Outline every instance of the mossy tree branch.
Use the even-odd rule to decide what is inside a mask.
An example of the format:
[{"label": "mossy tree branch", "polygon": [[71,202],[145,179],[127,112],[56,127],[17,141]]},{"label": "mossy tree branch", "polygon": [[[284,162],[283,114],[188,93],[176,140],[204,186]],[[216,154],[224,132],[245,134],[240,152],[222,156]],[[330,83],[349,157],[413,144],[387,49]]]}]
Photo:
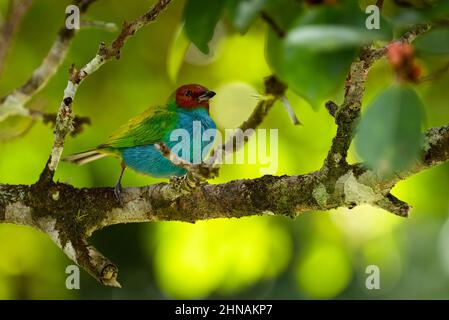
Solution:
[{"label": "mossy tree branch", "polygon": [[[341,207],[352,207],[365,203],[382,208],[400,216],[408,216],[411,206],[391,195],[390,190],[398,181],[423,170],[449,160],[449,125],[428,130],[421,157],[413,167],[390,178],[379,176],[361,164],[349,164],[346,160],[346,155],[354,134],[354,127],[360,113],[366,76],[372,63],[385,54],[386,48],[377,49],[365,48],[358,60],[352,64],[346,87],[345,99],[341,107],[331,102],[326,105],[336,120],[337,132],[330,151],[321,169],[304,175],[288,176],[265,176],[255,179],[237,180],[215,185],[203,184],[187,192],[181,192],[175,183],[166,183],[124,189],[121,203],[116,200],[113,188],[76,188],[70,185],[53,181],[53,175],[59,161],[65,138],[73,129],[72,103],[79,84],[109,60],[120,55],[120,51],[127,39],[143,26],[154,20],[163,9],[169,4],[170,0],[160,0],[151,10],[130,23],[125,23],[120,34],[110,46],[102,44],[95,58],[78,71],[73,68],[56,121],[55,138],[51,156],[38,181],[32,185],[16,185],[0,184],[0,222],[27,225],[44,232],[73,260],[104,285],[119,286],[117,279],[118,270],[116,266],[89,244],[87,240],[95,231],[114,224],[170,220],[193,222],[206,219],[240,217],[256,215],[274,215],[294,217],[304,212],[315,210],[326,210]],[[259,103],[250,118],[242,124],[241,129],[255,128],[260,124],[277,99],[283,96],[286,88],[278,82],[279,86],[273,86],[266,100]],[[426,31],[429,27],[417,26],[397,41],[410,41],[419,34]],[[160,150],[170,156],[170,151],[163,150],[163,144]]]},{"label": "mossy tree branch", "polygon": [[76,188],[68,184],[52,182],[48,184],[20,185],[0,184],[0,222],[27,225],[47,233],[66,254],[104,284],[118,286],[117,277],[117,267],[86,243],[86,239],[95,231],[111,225],[125,223],[173,220],[192,222],[206,219],[240,217],[256,215],[276,215],[294,217],[304,212],[315,210],[326,210],[341,207],[351,207],[365,203],[382,208],[401,216],[408,216],[410,206],[391,195],[390,190],[401,179],[449,160],[449,125],[428,130],[426,143],[421,160],[409,171],[399,173],[392,178],[383,178],[364,168],[362,164],[348,165],[345,171],[341,172],[337,179],[330,179],[324,173],[326,168],[308,174],[295,176],[266,176],[255,179],[231,181],[223,184],[203,185],[191,192],[180,194],[173,184],[164,183],[142,187],[126,188],[123,193],[123,207],[115,198],[113,188]]}]

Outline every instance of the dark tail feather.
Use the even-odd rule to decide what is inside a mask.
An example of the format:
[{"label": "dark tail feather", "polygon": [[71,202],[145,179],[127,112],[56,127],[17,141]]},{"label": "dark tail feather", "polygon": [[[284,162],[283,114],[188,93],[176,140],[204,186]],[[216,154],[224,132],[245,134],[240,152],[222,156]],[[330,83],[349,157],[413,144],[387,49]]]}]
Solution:
[{"label": "dark tail feather", "polygon": [[63,158],[62,160],[74,163],[78,165],[82,165],[96,160],[107,156],[108,154],[101,151],[97,149],[93,150],[91,150],[71,155]]}]

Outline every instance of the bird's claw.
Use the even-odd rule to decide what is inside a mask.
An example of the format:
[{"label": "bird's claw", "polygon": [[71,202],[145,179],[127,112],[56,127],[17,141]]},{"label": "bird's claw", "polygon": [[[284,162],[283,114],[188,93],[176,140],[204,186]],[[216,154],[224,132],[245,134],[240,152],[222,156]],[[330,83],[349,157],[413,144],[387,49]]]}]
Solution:
[{"label": "bird's claw", "polygon": [[188,193],[191,192],[195,190],[206,182],[199,179],[190,173],[188,173],[184,175],[179,177],[176,176],[172,177],[170,182],[176,187],[179,191]]}]

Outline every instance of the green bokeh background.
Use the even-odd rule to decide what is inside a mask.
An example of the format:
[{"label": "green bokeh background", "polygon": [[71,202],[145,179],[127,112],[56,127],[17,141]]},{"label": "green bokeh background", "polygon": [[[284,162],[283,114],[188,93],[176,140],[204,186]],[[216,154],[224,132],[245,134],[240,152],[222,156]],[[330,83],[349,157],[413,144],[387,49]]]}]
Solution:
[{"label": "green bokeh background", "polygon": [[[67,290],[65,268],[72,263],[46,236],[28,227],[0,224],[0,299],[61,299],[98,298],[103,299],[126,298],[160,299],[171,298],[272,298],[276,299],[331,298],[449,298],[449,163],[401,181],[392,192],[414,207],[411,218],[403,219],[369,206],[303,214],[295,220],[279,217],[258,217],[200,222],[196,223],[162,222],[113,226],[95,233],[91,240],[96,247],[119,266],[122,289],[104,288],[83,271],[80,290]],[[230,29],[226,22],[221,22],[217,28],[210,55],[206,57],[190,47],[182,64],[177,68],[186,40],[179,33],[184,1],[174,1],[155,23],[141,30],[126,44],[119,61],[112,61],[86,80],[79,89],[74,106],[76,114],[90,117],[92,124],[77,138],[67,138],[64,154],[81,151],[101,143],[115,128],[150,105],[164,103],[168,95],[180,84],[195,82],[203,84],[218,93],[211,105],[211,114],[221,129],[237,127],[252,111],[263,88],[263,78],[271,73],[265,59],[266,25],[256,22],[244,37]],[[272,174],[300,174],[319,169],[336,130],[333,120],[322,106],[316,112],[301,98],[288,91],[288,97],[304,126],[293,126],[281,104],[277,102],[261,127],[279,129],[278,170]],[[38,0],[27,14],[9,52],[6,67],[0,78],[0,97],[24,82],[46,54],[62,22],[67,1]],[[14,184],[29,184],[35,182],[48,157],[53,137],[51,128],[38,122],[25,137],[0,144],[0,182]],[[71,62],[79,66],[92,59],[101,41],[110,42],[116,34],[88,28],[79,32],[73,42],[68,56],[58,73],[28,106],[54,112],[58,108],[67,79],[67,71]],[[55,178],[79,187],[114,186],[119,170],[118,159],[103,159],[82,167],[61,163]],[[426,106],[426,127],[449,124],[449,76],[438,81],[421,85],[417,89]],[[88,12],[87,18],[120,23],[134,18],[149,8],[153,1],[98,0]],[[386,61],[375,64],[367,82],[366,103],[395,79]],[[261,165],[225,165],[215,184],[233,179],[258,177]],[[381,290],[366,290],[367,265],[378,265],[381,273]],[[27,126],[29,120],[14,118],[0,124],[2,135],[13,134]],[[162,181],[127,171],[124,178],[124,186],[138,186]],[[439,56],[423,57],[424,69],[443,60]],[[5,14],[7,0],[0,0],[0,13]],[[351,146],[350,161],[359,160]],[[340,102],[342,89],[333,99]]]}]

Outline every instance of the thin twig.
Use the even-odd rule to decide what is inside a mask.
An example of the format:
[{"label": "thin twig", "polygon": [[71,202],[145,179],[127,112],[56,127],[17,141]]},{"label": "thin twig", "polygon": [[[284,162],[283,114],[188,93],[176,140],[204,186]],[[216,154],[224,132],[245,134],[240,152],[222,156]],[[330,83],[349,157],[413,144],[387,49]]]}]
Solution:
[{"label": "thin twig", "polygon": [[297,117],[294,111],[294,110],[286,96],[285,95],[281,97],[282,104],[283,104],[294,126],[295,125],[302,125],[302,124]]},{"label": "thin twig", "polygon": [[[250,129],[255,129],[261,124],[276,101],[284,96],[287,88],[286,85],[279,80],[274,76],[270,76],[265,79],[265,97],[259,101],[249,118],[240,125],[237,132],[244,132]],[[222,163],[222,159],[224,159],[227,154],[238,151],[248,139],[247,135],[240,145],[237,142],[239,141],[235,135],[223,144],[220,145],[211,152],[211,156],[206,160],[206,164],[212,168],[218,163]]]},{"label": "thin twig", "polygon": [[279,37],[281,38],[285,37],[286,33],[278,24],[267,12],[263,11],[261,13],[261,17],[271,28],[278,36]]},{"label": "thin twig", "polygon": [[19,26],[21,22],[23,17],[33,3],[33,0],[10,0],[9,3],[8,13],[5,21],[0,27],[0,76],[3,70],[8,50],[10,46],[11,41]]},{"label": "thin twig", "polygon": [[67,134],[73,131],[73,119],[72,104],[79,85],[90,75],[99,69],[100,67],[113,58],[119,58],[121,49],[124,45],[129,37],[135,34],[139,29],[155,20],[172,0],[159,0],[149,11],[129,23],[125,22],[120,33],[110,46],[106,46],[103,42],[101,45],[96,56],[78,71],[72,66],[70,76],[67,86],[64,91],[64,95],[59,109],[55,129],[55,135],[48,167],[50,174],[44,176],[52,178],[60,160],[62,154],[64,142]]},{"label": "thin twig", "polygon": [[[0,98],[0,122],[11,116],[30,116],[30,112],[26,107],[26,105],[31,99],[35,95],[42,89],[55,74],[67,55],[70,43],[75,34],[75,30],[71,29],[66,29],[65,22],[60,29],[54,43],[39,67],[35,69],[30,78],[22,85],[10,93]],[[81,14],[85,13],[91,4],[97,0],[74,0],[72,4],[79,6]]]},{"label": "thin twig", "polygon": [[381,10],[382,10],[384,2],[384,0],[377,0],[376,2],[376,6]]},{"label": "thin twig", "polygon": [[94,20],[95,21],[87,20],[82,20],[80,23],[80,27],[83,28],[92,28],[105,30],[109,32],[114,32],[118,30],[118,28],[116,24],[111,22],[100,21]]},{"label": "thin twig", "polygon": [[1,132],[0,137],[0,143],[4,143],[11,142],[15,140],[19,139],[25,136],[29,133],[36,123],[36,120],[32,119],[31,119],[24,129],[20,130],[19,132],[15,132],[10,134],[3,132]]},{"label": "thin twig", "polygon": [[[354,135],[356,123],[360,116],[360,112],[365,89],[365,82],[369,71],[374,62],[385,56],[389,46],[389,44],[379,49],[375,49],[369,46],[363,48],[358,59],[351,64],[349,73],[346,79],[344,101],[339,107],[333,102],[327,102],[328,109],[335,118],[337,126],[337,132],[334,138],[323,167],[327,170],[333,167],[333,172],[338,171],[346,170],[348,164],[346,159],[348,150]],[[431,24],[420,24],[414,26],[401,37],[393,42],[410,43],[418,36],[430,30]]]},{"label": "thin twig", "polygon": [[419,78],[418,82],[421,83],[429,81],[433,81],[438,79],[445,75],[449,70],[449,62],[448,62],[441,67],[427,75],[420,78]]}]

